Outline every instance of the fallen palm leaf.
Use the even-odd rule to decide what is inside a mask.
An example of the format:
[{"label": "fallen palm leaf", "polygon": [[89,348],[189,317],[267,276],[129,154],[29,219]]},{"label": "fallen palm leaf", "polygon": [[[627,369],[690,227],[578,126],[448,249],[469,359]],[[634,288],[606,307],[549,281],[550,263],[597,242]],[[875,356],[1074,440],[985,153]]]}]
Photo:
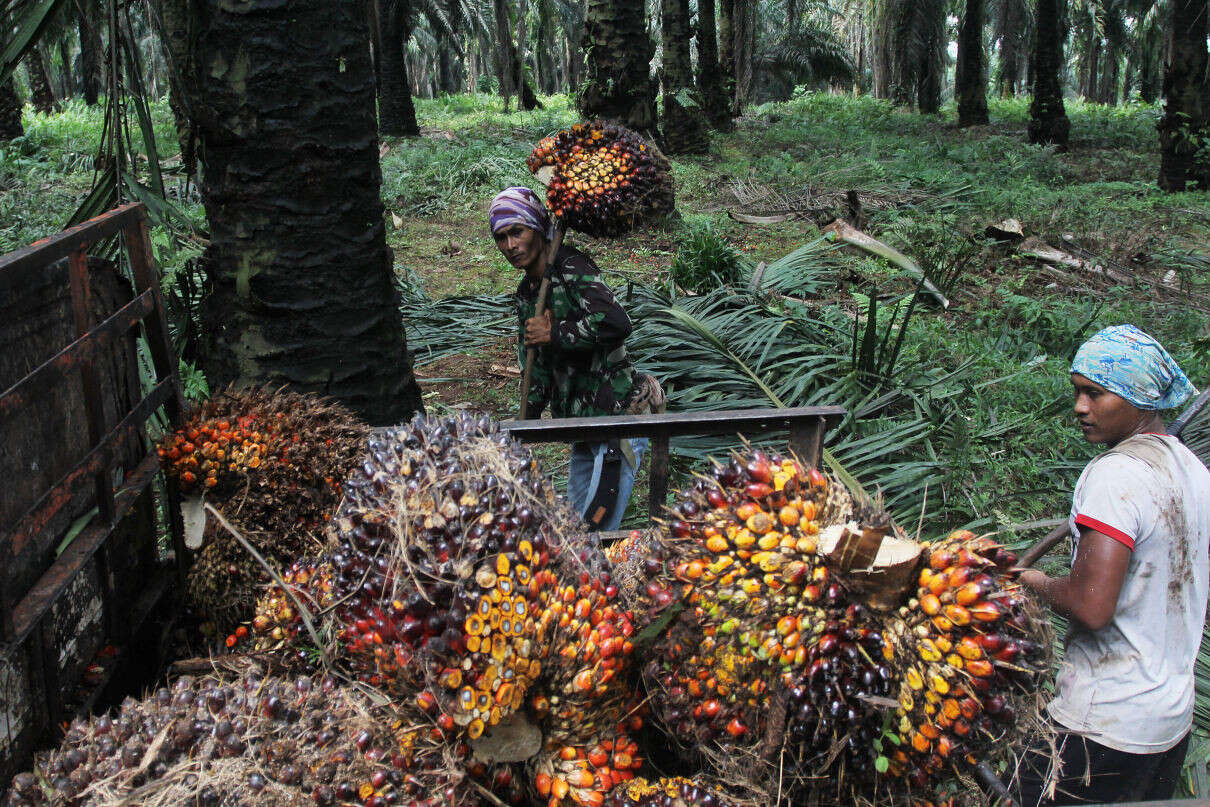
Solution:
[{"label": "fallen palm leaf", "polygon": [[842,242],[876,255],[901,268],[921,282],[924,289],[946,310],[949,306],[949,300],[924,274],[923,270],[910,258],[892,247],[853,227],[841,219],[837,219],[822,229],[823,232]]}]

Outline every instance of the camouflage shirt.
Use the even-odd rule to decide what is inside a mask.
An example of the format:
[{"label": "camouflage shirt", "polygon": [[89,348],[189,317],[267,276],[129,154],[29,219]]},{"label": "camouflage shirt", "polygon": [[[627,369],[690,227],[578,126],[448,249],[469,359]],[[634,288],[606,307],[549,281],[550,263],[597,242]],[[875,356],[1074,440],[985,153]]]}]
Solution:
[{"label": "camouflage shirt", "polygon": [[[631,332],[631,323],[626,313],[605,284],[594,261],[573,247],[563,245],[549,271],[551,281],[547,302],[553,321],[550,344],[538,346],[528,399],[531,417],[537,418],[549,403],[553,417],[584,417],[616,414],[624,410],[633,385],[634,371],[623,341]],[[522,279],[515,296],[519,319],[518,346],[520,367],[525,365],[524,323],[534,316],[539,285],[527,276]]]}]

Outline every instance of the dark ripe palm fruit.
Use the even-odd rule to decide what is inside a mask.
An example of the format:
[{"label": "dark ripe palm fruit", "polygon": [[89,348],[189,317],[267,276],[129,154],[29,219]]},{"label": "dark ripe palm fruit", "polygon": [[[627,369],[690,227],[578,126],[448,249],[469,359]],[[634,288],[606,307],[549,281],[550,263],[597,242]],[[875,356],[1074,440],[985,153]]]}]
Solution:
[{"label": "dark ripe palm fruit", "polygon": [[708,784],[683,777],[667,777],[652,781],[639,777],[631,781],[627,786],[614,789],[603,802],[604,807],[736,807],[746,800],[734,800],[718,789]]},{"label": "dark ripe palm fruit", "polygon": [[879,754],[874,743],[881,738],[886,708],[898,693],[898,684],[891,666],[883,628],[886,617],[856,602],[845,607],[829,609],[823,631],[809,648],[806,675],[794,671],[783,678],[789,695],[786,727],[789,746],[800,770],[812,770],[817,778],[827,775],[841,795],[852,799],[874,791],[879,774],[876,761]]},{"label": "dark ripe palm fruit", "polygon": [[[472,741],[522,705],[528,689],[542,674],[559,615],[553,596],[557,583],[550,563],[559,553],[572,518],[528,452],[486,417],[464,413],[440,420],[418,417],[406,426],[373,435],[367,453],[345,484],[345,498],[332,524],[332,539],[323,558],[290,570],[303,581],[294,595],[323,609],[323,631],[338,638],[338,658],[356,677],[393,695],[412,699],[419,690],[436,712]],[[269,590],[254,625],[259,645],[309,641],[286,591]],[[283,626],[283,612],[295,620]]]},{"label": "dark ripe palm fruit", "polygon": [[545,166],[553,167],[547,190],[547,203],[552,213],[568,228],[596,236],[614,236],[627,232],[643,221],[671,213],[675,204],[670,163],[654,145],[629,129],[599,120],[575,125],[541,140],[527,160],[527,166],[536,174]]},{"label": "dark ripe palm fruit", "polygon": [[[475,790],[456,767],[449,767],[451,748],[430,734],[431,722],[411,704],[385,704],[361,690],[326,678],[322,686],[301,685],[301,679],[248,677],[180,679],[167,701],[154,694],[142,700],[127,699],[112,717],[104,716],[72,724],[59,747],[37,758],[35,773],[19,773],[3,803],[63,807],[133,803],[230,805],[234,807],[270,807],[306,804],[368,803],[376,797],[390,803],[408,775],[417,781],[417,794],[454,788],[452,804],[479,804]],[[325,743],[316,741],[320,734],[329,734]],[[45,789],[38,782],[56,783]]]},{"label": "dark ripe palm fruit", "polygon": [[[322,541],[324,527],[340,500],[341,484],[364,449],[370,428],[338,403],[317,396],[264,389],[228,390],[205,402],[159,444],[158,453],[166,474],[176,482],[183,496],[203,495],[206,502],[216,507],[272,564],[288,563]],[[202,547],[190,571],[187,592],[189,603],[220,637],[250,617],[259,586],[270,577],[231,534],[210,518],[204,529]]]},{"label": "dark ripe palm fruit", "polygon": [[894,726],[900,745],[890,757],[890,774],[935,784],[953,767],[1003,754],[1007,747],[1020,739],[1015,716],[1037,709],[1032,699],[1050,665],[1049,622],[1014,578],[1015,555],[995,541],[959,530],[927,547],[912,599],[898,613],[891,628],[901,672]]}]

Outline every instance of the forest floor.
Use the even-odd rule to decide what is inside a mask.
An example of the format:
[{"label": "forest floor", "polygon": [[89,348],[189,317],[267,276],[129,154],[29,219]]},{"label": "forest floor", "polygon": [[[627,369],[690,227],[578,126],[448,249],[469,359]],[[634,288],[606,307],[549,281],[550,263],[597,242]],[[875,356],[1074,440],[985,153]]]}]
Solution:
[{"label": "forest floor", "polygon": [[[1074,429],[1066,366],[1078,342],[1100,326],[1131,321],[1161,339],[1199,386],[1210,382],[1210,193],[1163,194],[1155,184],[1159,158],[1155,107],[1069,104],[1073,142],[1067,153],[1025,144],[1026,101],[991,101],[991,126],[959,130],[950,108],[937,117],[914,114],[873,98],[807,94],[791,101],[752,109],[703,156],[673,160],[680,221],[613,240],[574,238],[597,259],[612,284],[668,285],[673,257],[689,235],[706,227],[752,261],[772,261],[819,237],[819,225],[848,213],[846,193],[857,192],[864,229],[938,274],[959,264],[948,311],[923,306],[914,317],[899,365],[906,369],[963,367],[961,418],[949,422],[928,449],[940,458],[947,522],[1004,526],[1064,515],[1073,477],[1093,453]],[[523,163],[536,140],[577,119],[565,97],[550,98],[544,111],[503,114],[495,97],[467,95],[417,102],[422,136],[383,142],[383,197],[388,238],[400,275],[427,300],[508,295],[519,278],[498,253],[487,232],[484,211],[493,193],[510,184],[535,185]],[[26,136],[0,147],[0,252],[59,230],[89,188],[101,113],[74,104],[56,116],[26,114]],[[515,409],[518,370],[514,343],[504,328],[499,337],[434,361],[418,350],[416,370],[430,410],[470,407],[510,417]],[[862,295],[910,292],[913,284],[898,271],[868,257],[847,256],[845,269],[816,301],[856,312]],[[1031,260],[1018,247],[983,236],[987,225],[1015,217],[1024,233],[1068,254],[1070,262]],[[169,280],[200,252],[197,244],[156,236],[157,255]],[[178,178],[167,183],[185,217],[202,227],[205,219],[196,195]],[[176,141],[165,102],[153,106],[161,152],[172,162]],[[754,214],[798,212],[799,218],[768,226],[740,224],[727,211]]]}]

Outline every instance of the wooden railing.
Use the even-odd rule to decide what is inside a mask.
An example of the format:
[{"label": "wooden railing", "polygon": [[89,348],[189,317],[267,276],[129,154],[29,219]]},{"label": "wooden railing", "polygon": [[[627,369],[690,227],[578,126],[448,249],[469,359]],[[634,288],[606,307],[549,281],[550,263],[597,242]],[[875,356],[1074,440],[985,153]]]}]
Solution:
[{"label": "wooden railing", "polygon": [[654,517],[662,513],[668,489],[670,437],[695,435],[728,435],[747,436],[777,430],[788,430],[790,450],[806,461],[818,466],[826,430],[844,417],[848,411],[838,406],[728,410],[625,416],[506,421],[500,425],[522,442],[597,442],[620,438],[646,437],[650,439],[650,485],[648,513]]},{"label": "wooden railing", "polygon": [[[182,398],[176,358],[169,341],[165,314],[149,236],[146,208],[139,204],[128,204],[22,249],[0,257],[0,278],[47,271],[52,264],[67,258],[75,339],[0,394],[0,418],[10,418],[30,407],[41,389],[81,384],[87,425],[87,447],[82,458],[12,523],[0,524],[0,634],[6,654],[20,652],[27,639],[31,639],[33,667],[41,677],[50,726],[59,726],[64,717],[64,687],[59,680],[59,655],[53,628],[54,606],[95,557],[106,641],[120,646],[154,607],[186,562],[177,498],[170,490],[164,501],[178,564],[176,571],[146,580],[137,602],[117,601],[105,549],[124,517],[156,477],[160,467],[154,449],[144,451],[138,463],[116,485],[113,470],[123,446],[138,445],[148,419],[162,406],[170,419],[176,420]],[[117,413],[114,423],[106,420],[99,361],[141,323],[155,370],[152,389],[127,411]],[[134,298],[101,322],[93,322],[87,250],[94,244],[119,233],[123,236],[134,286]],[[61,538],[51,526],[62,520],[84,486],[91,487],[98,514],[52,561],[54,547]],[[14,569],[40,568],[47,564],[31,588],[18,578]],[[132,363],[130,381],[138,389],[137,369]]]}]

